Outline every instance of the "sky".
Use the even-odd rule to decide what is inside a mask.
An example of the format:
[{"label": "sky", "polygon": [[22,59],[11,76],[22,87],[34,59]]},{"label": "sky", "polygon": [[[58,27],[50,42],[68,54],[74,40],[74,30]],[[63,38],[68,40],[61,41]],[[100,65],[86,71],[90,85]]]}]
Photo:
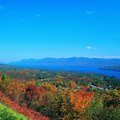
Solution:
[{"label": "sky", "polygon": [[26,59],[33,58],[38,59],[48,57],[60,57],[64,58],[71,57],[89,57],[120,58],[120,0],[0,0],[0,62],[5,62],[16,61],[22,59]]}]

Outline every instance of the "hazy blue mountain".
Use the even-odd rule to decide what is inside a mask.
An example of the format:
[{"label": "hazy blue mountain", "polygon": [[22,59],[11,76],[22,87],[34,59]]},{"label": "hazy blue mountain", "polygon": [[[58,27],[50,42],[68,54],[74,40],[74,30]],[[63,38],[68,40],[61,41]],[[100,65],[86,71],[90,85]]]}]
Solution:
[{"label": "hazy blue mountain", "polygon": [[11,70],[18,70],[22,69],[22,68],[10,65],[0,63],[0,71]]},{"label": "hazy blue mountain", "polygon": [[108,59],[98,58],[94,58],[78,57],[72,57],[70,58],[52,58],[36,59],[26,59],[14,62],[9,63],[9,65],[12,65],[24,67],[31,67],[38,68],[42,67],[57,66],[71,66],[75,67],[78,66],[76,67],[83,66],[93,66],[98,67],[113,66],[120,66],[120,59]]}]

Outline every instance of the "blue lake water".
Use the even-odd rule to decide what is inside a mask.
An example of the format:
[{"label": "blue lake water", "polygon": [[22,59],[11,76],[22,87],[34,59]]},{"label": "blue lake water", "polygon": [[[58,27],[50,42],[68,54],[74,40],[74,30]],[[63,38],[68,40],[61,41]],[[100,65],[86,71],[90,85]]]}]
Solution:
[{"label": "blue lake water", "polygon": [[78,67],[64,66],[65,67],[59,66],[60,67],[56,66],[58,67],[54,66],[55,67],[51,66],[53,67],[47,67],[47,69],[54,70],[59,70],[72,71],[82,72],[89,73],[94,73],[101,74],[109,76],[114,76],[118,78],[120,78],[120,72],[116,71],[107,70],[103,70],[97,67]]}]

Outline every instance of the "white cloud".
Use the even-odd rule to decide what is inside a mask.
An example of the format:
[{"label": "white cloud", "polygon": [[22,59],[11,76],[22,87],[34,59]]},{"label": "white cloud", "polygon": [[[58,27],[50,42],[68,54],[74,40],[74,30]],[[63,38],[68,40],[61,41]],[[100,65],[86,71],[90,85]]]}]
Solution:
[{"label": "white cloud", "polygon": [[120,56],[104,56],[102,57],[107,59],[108,58],[109,59],[114,58],[118,58],[119,60]]},{"label": "white cloud", "polygon": [[94,49],[95,50],[97,48],[90,46],[86,46],[86,49],[90,50]]},{"label": "white cloud", "polygon": [[93,56],[89,58],[98,58],[111,59],[120,59],[120,56]]},{"label": "white cloud", "polygon": [[92,46],[86,46],[86,49],[92,49]]},{"label": "white cloud", "polygon": [[88,10],[90,11],[86,11],[85,14],[87,15],[91,15],[95,14],[95,11],[93,10]]}]

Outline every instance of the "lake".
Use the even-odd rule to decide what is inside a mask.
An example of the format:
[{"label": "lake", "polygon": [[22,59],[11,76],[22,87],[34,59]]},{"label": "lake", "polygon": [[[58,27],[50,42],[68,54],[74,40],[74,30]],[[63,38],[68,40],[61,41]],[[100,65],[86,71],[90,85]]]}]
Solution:
[{"label": "lake", "polygon": [[50,66],[48,67],[47,65],[46,69],[53,70],[61,70],[70,71],[74,71],[88,73],[94,73],[101,74],[109,76],[114,76],[118,78],[120,78],[120,72],[116,71],[107,70],[103,70],[97,67],[86,67],[82,66],[80,67],[66,66]]}]

